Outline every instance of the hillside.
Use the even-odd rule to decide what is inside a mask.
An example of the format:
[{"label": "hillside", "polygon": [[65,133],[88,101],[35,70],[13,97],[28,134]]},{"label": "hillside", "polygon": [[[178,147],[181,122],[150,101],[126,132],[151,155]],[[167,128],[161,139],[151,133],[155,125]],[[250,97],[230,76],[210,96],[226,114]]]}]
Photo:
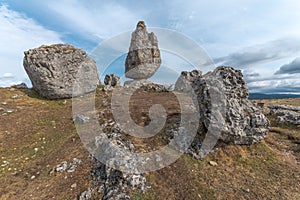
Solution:
[{"label": "hillside", "polygon": [[[75,199],[86,189],[90,186],[92,177],[90,172],[92,167],[88,152],[83,146],[73,124],[71,113],[71,100],[46,100],[40,97],[31,89],[21,90],[9,88],[0,88],[0,132],[1,144],[0,155],[1,159],[0,178],[0,199]],[[130,194],[133,199],[261,199],[299,199],[300,189],[300,169],[299,165],[300,157],[299,140],[300,128],[295,127],[291,129],[287,127],[273,127],[265,140],[257,144],[249,146],[236,146],[219,144],[215,151],[202,161],[196,160],[186,154],[170,166],[158,171],[146,174],[147,186],[152,187],[144,193],[134,190]],[[74,172],[49,173],[55,166],[64,161],[71,162],[75,158],[82,160]],[[300,99],[276,100],[276,103],[300,105]],[[105,96],[102,91],[98,91],[98,95],[101,101]],[[217,166],[212,166],[210,161],[216,162]]]},{"label": "hillside", "polygon": [[[93,183],[91,174],[92,166],[88,151],[83,147],[72,120],[72,103],[70,99],[64,100],[47,100],[40,97],[30,89],[21,90],[10,88],[0,88],[0,156],[1,160],[0,177],[0,200],[23,199],[75,199]],[[271,121],[272,128],[266,139],[259,143],[254,145],[237,146],[220,144],[216,147],[215,152],[208,155],[202,161],[194,159],[185,154],[173,164],[161,170],[146,174],[148,190],[144,193],[134,190],[130,193],[131,199],[241,199],[300,199],[300,127],[287,126],[275,127],[272,116],[268,116]],[[50,173],[55,166],[65,161],[72,163],[74,158],[82,160],[73,172]],[[283,99],[279,100],[263,100],[267,104],[280,104],[300,106],[300,99]],[[99,89],[97,97],[99,102],[106,101],[108,96]],[[139,116],[139,110],[135,110],[134,116]]]}]

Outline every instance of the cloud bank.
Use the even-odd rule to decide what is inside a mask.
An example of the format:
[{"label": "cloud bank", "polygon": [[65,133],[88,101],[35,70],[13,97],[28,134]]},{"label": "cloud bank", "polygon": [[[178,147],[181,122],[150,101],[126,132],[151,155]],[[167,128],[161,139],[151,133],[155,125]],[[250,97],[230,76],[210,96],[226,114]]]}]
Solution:
[{"label": "cloud bank", "polygon": [[27,16],[12,10],[6,5],[0,5],[0,42],[1,46],[0,51],[0,74],[4,74],[0,79],[0,87],[11,85],[11,83],[15,83],[19,81],[28,81],[27,76],[23,68],[22,64],[23,56],[23,52],[31,48],[34,48],[44,44],[61,43],[60,35],[53,31],[47,29],[40,25],[32,19],[28,18]]},{"label": "cloud bank", "polygon": [[284,64],[286,65],[281,66],[279,70],[275,72],[275,75],[284,74],[295,74],[300,73],[300,57],[298,57],[290,63],[288,64]]}]

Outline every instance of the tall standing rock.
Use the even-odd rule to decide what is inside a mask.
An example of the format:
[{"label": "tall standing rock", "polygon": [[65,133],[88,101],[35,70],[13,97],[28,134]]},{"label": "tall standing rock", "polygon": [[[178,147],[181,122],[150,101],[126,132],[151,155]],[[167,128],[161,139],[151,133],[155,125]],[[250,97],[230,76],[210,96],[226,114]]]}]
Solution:
[{"label": "tall standing rock", "polygon": [[[183,72],[179,78],[175,86],[175,90],[179,91],[188,92],[188,88],[192,88],[195,92],[198,104],[199,104],[200,118],[200,122],[206,130],[212,125],[216,130],[220,131],[220,139],[226,143],[239,144],[251,144],[256,143],[265,137],[269,130],[269,121],[248,99],[249,94],[247,85],[240,70],[236,70],[231,67],[222,67],[217,68],[212,72],[202,75],[201,71]],[[223,120],[225,123],[214,123]],[[217,114],[221,112],[221,116]],[[217,112],[213,111],[214,108]]]},{"label": "tall standing rock", "polygon": [[137,25],[136,30],[132,34],[131,42],[128,54],[126,59],[125,70],[125,74],[127,78],[138,79],[145,79],[149,78],[154,75],[154,74],[160,66],[161,60],[160,51],[158,47],[158,42],[157,38],[153,32],[149,33],[147,31],[145,23],[141,20]]},{"label": "tall standing rock", "polygon": [[[75,95],[81,95],[92,91],[96,89],[99,83],[99,79],[95,61],[87,55],[85,51],[66,44],[57,44],[49,46],[44,46],[24,52],[25,56],[23,62],[24,67],[33,85],[33,89],[43,97],[49,99],[53,99],[70,98]],[[76,81],[76,87],[73,94],[73,87]]]}]

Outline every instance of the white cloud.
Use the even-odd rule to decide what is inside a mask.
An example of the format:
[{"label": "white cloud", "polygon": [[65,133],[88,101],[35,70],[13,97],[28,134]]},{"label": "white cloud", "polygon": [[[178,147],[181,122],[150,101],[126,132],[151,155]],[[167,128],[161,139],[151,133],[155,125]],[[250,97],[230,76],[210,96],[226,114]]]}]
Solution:
[{"label": "white cloud", "polygon": [[40,25],[32,19],[29,18],[22,14],[12,10],[6,5],[0,5],[0,42],[1,46],[0,51],[0,75],[8,72],[11,74],[6,74],[6,80],[0,79],[0,87],[7,86],[12,82],[24,81],[27,77],[22,64],[23,56],[23,52],[31,48],[35,48],[44,44],[61,43],[60,35],[53,31],[47,29]]},{"label": "white cloud", "polygon": [[2,77],[0,77],[1,78],[6,78],[4,79],[10,78],[14,78],[14,75],[11,73],[4,73]]},{"label": "white cloud", "polygon": [[79,34],[83,37],[98,41],[98,42],[102,39],[106,39],[112,36],[128,30],[134,29],[134,27],[138,20],[140,20],[136,13],[117,3],[111,1],[105,2],[91,1],[88,3],[85,1],[79,0],[75,0],[71,2],[67,0],[55,0],[51,1],[45,1],[44,3],[48,9],[50,9],[53,14],[54,19],[58,21],[64,25],[68,30],[73,31]]}]

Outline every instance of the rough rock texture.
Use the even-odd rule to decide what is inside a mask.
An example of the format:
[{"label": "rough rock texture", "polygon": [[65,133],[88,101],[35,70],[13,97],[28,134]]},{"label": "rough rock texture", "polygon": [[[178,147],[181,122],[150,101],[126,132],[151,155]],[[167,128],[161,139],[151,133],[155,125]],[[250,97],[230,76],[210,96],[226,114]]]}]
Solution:
[{"label": "rough rock texture", "polygon": [[105,76],[104,83],[106,85],[114,87],[119,86],[120,86],[120,78],[114,74],[109,74]]},{"label": "rough rock texture", "polygon": [[27,87],[26,83],[21,83],[19,84],[18,84],[11,86],[12,88],[21,89],[28,89],[28,85]]},{"label": "rough rock texture", "polygon": [[129,193],[131,189],[136,189],[142,192],[145,191],[145,187],[146,179],[143,175],[139,174],[126,174],[118,170],[110,168],[105,165],[94,158],[93,161],[93,167],[92,174],[94,183],[98,188],[98,192],[103,194],[102,200],[119,199],[130,199]]},{"label": "rough rock texture", "polygon": [[269,106],[271,116],[272,115],[277,115],[276,122],[276,123],[280,124],[285,123],[296,125],[300,125],[300,107],[295,106],[277,105],[273,105]]},{"label": "rough rock texture", "polygon": [[[219,139],[227,143],[240,144],[251,144],[256,143],[265,137],[269,130],[269,121],[248,99],[249,94],[247,85],[240,70],[236,70],[231,67],[222,67],[224,66],[216,68],[213,72],[210,72],[202,76],[201,71],[183,72],[179,78],[175,86],[175,90],[180,91],[190,91],[192,89],[186,86],[190,85],[195,92],[200,111],[200,121],[206,131],[211,127],[220,132]],[[218,123],[223,120],[224,120],[224,123]],[[213,113],[213,107],[215,111]]]},{"label": "rough rock texture", "polygon": [[167,86],[162,85],[154,83],[145,79],[140,79],[142,80],[127,81],[124,83],[124,87],[129,87],[135,89],[141,88],[142,89],[146,91],[164,92],[168,92],[169,90]]},{"label": "rough rock texture", "polygon": [[158,47],[158,42],[156,37],[153,32],[149,33],[147,31],[145,23],[141,20],[137,25],[136,30],[132,34],[131,42],[128,54],[126,60],[125,69],[126,77],[134,79],[146,79],[151,77],[157,70],[160,67],[161,61],[160,51]]},{"label": "rough rock texture", "polygon": [[74,93],[75,96],[90,92],[96,89],[96,88],[99,83],[99,79],[95,61],[87,55],[85,51],[66,44],[57,44],[49,46],[42,46],[38,48],[29,50],[24,53],[25,55],[23,62],[24,67],[33,85],[33,89],[39,93],[43,98],[53,99],[70,98],[73,94],[73,86],[75,82],[79,83],[77,89]]},{"label": "rough rock texture", "polygon": [[[105,133],[109,142],[103,140],[105,138],[101,135],[95,138],[94,144],[97,149],[94,155],[91,155],[93,166],[92,170],[93,184],[93,189],[99,193],[103,194],[102,200],[119,199],[130,199],[129,195],[132,189],[142,192],[146,191],[146,181],[145,174],[141,173],[140,172],[135,165],[135,157],[128,156],[127,160],[122,159],[118,156],[127,154],[127,152],[134,152],[135,148],[131,142],[124,139],[121,134],[122,130],[117,123],[113,122],[105,122],[101,125],[107,132]],[[97,159],[97,158],[103,158],[108,157],[107,162],[112,163],[116,163],[120,166],[120,170],[112,168]],[[123,170],[131,171],[133,173],[127,173]],[[119,151],[115,150],[117,146],[121,150]]]}]

